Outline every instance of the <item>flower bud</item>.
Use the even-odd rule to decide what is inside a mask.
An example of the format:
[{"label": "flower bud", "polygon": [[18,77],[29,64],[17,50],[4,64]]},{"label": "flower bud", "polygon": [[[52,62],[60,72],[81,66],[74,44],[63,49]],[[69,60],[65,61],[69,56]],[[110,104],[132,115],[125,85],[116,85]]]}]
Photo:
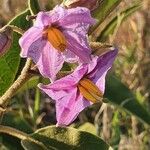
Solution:
[{"label": "flower bud", "polygon": [[97,9],[98,4],[98,0],[64,0],[64,3],[63,4],[68,8],[72,8],[80,6],[81,7],[85,7],[91,10],[91,11],[95,9],[96,7]]},{"label": "flower bud", "polygon": [[12,42],[12,33],[13,33],[11,28],[9,27],[4,27],[6,28],[2,28],[0,31],[0,57],[5,54],[10,47]]}]

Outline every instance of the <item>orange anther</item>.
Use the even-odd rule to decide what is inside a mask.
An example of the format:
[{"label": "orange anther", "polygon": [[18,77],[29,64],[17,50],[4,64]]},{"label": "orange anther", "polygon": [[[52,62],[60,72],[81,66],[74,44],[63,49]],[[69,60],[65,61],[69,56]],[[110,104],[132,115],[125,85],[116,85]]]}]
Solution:
[{"label": "orange anther", "polygon": [[47,35],[48,42],[49,41],[52,45],[52,46],[61,52],[62,52],[66,49],[66,45],[67,45],[66,39],[62,32],[58,29],[54,27],[49,27],[49,28],[45,30],[43,34],[45,35],[43,36]]},{"label": "orange anther", "polygon": [[86,78],[82,78],[84,79],[81,79],[78,85],[78,88],[80,92],[83,96],[85,98],[90,101],[94,103],[99,102],[103,95],[103,94],[95,84],[90,80]]}]

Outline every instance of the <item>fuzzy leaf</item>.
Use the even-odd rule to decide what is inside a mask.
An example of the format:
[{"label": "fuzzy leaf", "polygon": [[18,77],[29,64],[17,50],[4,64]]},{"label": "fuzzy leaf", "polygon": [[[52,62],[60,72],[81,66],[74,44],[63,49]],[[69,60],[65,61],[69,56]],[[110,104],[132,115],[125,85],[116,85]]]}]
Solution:
[{"label": "fuzzy leaf", "polygon": [[39,0],[28,0],[28,6],[31,13],[31,15],[35,15],[36,14],[40,11],[40,7],[38,1]]},{"label": "fuzzy leaf", "polygon": [[[10,49],[9,49],[7,53],[0,58],[0,97],[3,94],[12,83],[14,81],[16,74],[17,73],[20,62],[20,47],[18,43],[20,36],[19,34],[14,32],[13,35],[13,42]],[[25,30],[29,28],[30,24],[26,19],[26,16],[30,14],[29,10],[27,10],[20,14],[9,22],[9,24],[14,25]]]},{"label": "fuzzy leaf", "polygon": [[122,0],[102,0],[100,3],[99,7],[93,12],[93,16],[98,20],[98,24],[102,23],[107,16],[119,5]]},{"label": "fuzzy leaf", "polygon": [[[108,39],[109,35],[113,34],[114,31],[117,25],[118,19],[119,19],[117,15],[116,17],[113,18],[106,26],[102,31],[98,38],[97,39],[98,41],[103,42],[104,42]],[[137,4],[134,5],[121,12],[120,15],[121,20],[120,24],[127,18],[131,15],[141,7],[141,5]]]},{"label": "fuzzy leaf", "polygon": [[120,81],[115,77],[115,76],[111,75],[107,77],[106,84],[105,97],[108,98],[111,103],[115,104],[120,107],[125,109],[126,110],[130,113],[136,116],[142,121],[150,125],[150,113],[146,111],[144,107],[138,102],[132,92]]},{"label": "fuzzy leaf", "polygon": [[[109,146],[101,139],[98,137],[87,132],[80,131],[76,129],[67,127],[68,128],[61,127],[49,126],[36,131],[35,133],[31,135],[31,137],[40,142],[48,149],[62,150],[68,150],[72,149],[79,150],[100,150],[98,149],[104,150],[108,150]],[[28,150],[33,150],[35,147],[38,148],[36,144],[33,145],[31,141],[27,140],[22,140],[22,144],[25,149]],[[40,150],[40,146],[39,149]]]},{"label": "fuzzy leaf", "polygon": [[95,126],[91,123],[89,122],[87,122],[78,127],[78,130],[85,131],[90,133],[96,135],[96,130]]}]

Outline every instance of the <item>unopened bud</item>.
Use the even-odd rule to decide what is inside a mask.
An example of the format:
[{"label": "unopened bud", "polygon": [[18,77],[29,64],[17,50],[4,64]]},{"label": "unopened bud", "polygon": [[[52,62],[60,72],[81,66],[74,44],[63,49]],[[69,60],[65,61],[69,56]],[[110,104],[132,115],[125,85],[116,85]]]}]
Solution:
[{"label": "unopened bud", "polygon": [[11,27],[4,27],[6,28],[2,28],[0,31],[0,57],[5,54],[10,47],[12,42],[12,32],[13,34]]},{"label": "unopened bud", "polygon": [[80,6],[81,7],[85,7],[91,10],[91,11],[97,8],[98,4],[98,0],[64,0],[63,4],[68,8],[74,8]]}]

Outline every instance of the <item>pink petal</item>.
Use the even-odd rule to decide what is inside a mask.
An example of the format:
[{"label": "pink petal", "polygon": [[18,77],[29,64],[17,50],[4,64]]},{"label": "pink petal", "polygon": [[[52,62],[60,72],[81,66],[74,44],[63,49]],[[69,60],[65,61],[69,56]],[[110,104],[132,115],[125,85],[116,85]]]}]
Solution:
[{"label": "pink petal", "polygon": [[64,53],[63,51],[63,56],[66,62],[71,63],[75,63],[79,61],[79,57],[71,51],[68,49],[66,49]]},{"label": "pink petal", "polygon": [[27,30],[19,40],[19,43],[21,47],[21,55],[20,53],[21,57],[27,57],[28,53],[28,50],[29,48],[32,44],[34,42],[40,38],[41,38],[42,34],[42,29],[34,27],[31,27],[28,31]]},{"label": "pink petal", "polygon": [[[97,80],[95,84],[96,84],[96,85],[104,95],[105,87],[105,79],[107,72],[109,69],[107,70],[102,74],[104,75],[100,75],[102,76],[98,79]],[[95,82],[95,81],[94,80],[94,82]]]},{"label": "pink petal", "polygon": [[[53,23],[57,23],[58,25],[59,20],[63,19],[66,15],[66,9],[61,6],[58,6],[58,5],[54,8],[53,9],[53,10],[49,12],[49,14],[51,17]],[[61,27],[61,24],[60,25]]]},{"label": "pink petal", "polygon": [[[90,25],[94,23],[96,21],[91,17],[90,12],[88,9],[82,7],[79,7],[75,8],[66,10],[66,14],[64,18],[62,18],[59,22],[63,30],[63,32],[66,38],[68,43],[67,48],[68,55],[67,53],[65,58],[68,62],[73,60],[75,61],[80,60],[75,57],[77,55],[82,63],[88,63],[91,59],[90,55],[91,53],[91,49],[90,49],[87,37],[87,33]],[[70,55],[69,51],[72,51],[72,55]],[[74,53],[74,57],[73,59],[73,55]]]},{"label": "pink petal", "polygon": [[47,12],[39,12],[37,15],[36,19],[34,23],[34,27],[38,27],[39,28],[44,29],[44,27],[50,26],[52,22],[52,19],[49,13]]},{"label": "pink petal", "polygon": [[94,23],[95,23],[95,21],[91,16],[90,12],[87,8],[79,7],[71,9],[66,9],[59,6],[60,7],[55,7],[54,11],[52,12],[55,12],[54,17],[59,18],[56,22],[57,25],[60,26],[63,33],[66,37],[68,43],[66,52],[64,53],[65,59],[67,62],[71,62],[71,63],[79,60],[79,57],[82,63],[88,63],[90,60],[91,49],[90,49],[87,37],[87,33],[90,25]]},{"label": "pink petal", "polygon": [[68,27],[72,25],[77,24],[81,26],[82,25],[91,25],[95,23],[95,19],[92,18],[90,12],[90,10],[86,8],[82,7],[75,7],[77,8],[67,9],[65,11],[65,16],[60,20],[59,21],[60,25],[66,28],[67,25]]},{"label": "pink petal", "polygon": [[44,40],[41,36],[40,38],[33,42],[32,43],[29,47],[27,53],[27,57],[33,58],[31,59],[35,62],[33,63],[37,63],[40,58],[42,54],[42,50],[45,46],[47,42],[48,41]]},{"label": "pink petal", "polygon": [[[104,92],[105,86],[105,77],[107,73],[107,72],[111,67],[113,63],[118,52],[118,51],[119,50],[116,49],[112,50],[99,57],[97,57],[93,58],[93,61],[95,62],[96,60],[97,64],[94,69],[94,65],[92,66],[90,66],[91,64],[90,65],[89,63],[89,67],[93,68],[93,70],[89,69],[92,71],[88,73],[87,76],[99,87],[102,92]],[[94,64],[96,63],[94,63],[92,63]]]},{"label": "pink petal", "polygon": [[[79,95],[78,92],[77,87],[75,86],[73,86],[68,89],[63,89],[63,88],[59,90],[59,88],[54,90],[51,86],[51,84],[49,85],[39,85],[40,89],[42,90],[52,98],[56,100],[56,109],[57,125],[67,125],[71,123],[78,115],[84,108],[90,105],[90,102],[83,99],[83,96]],[[60,82],[59,86],[61,84]]]},{"label": "pink petal", "polygon": [[86,64],[85,64],[78,66],[73,73],[50,84],[48,85],[44,85],[40,84],[37,86],[53,99],[56,100],[56,109],[57,121],[58,121],[57,125],[67,125],[71,123],[83,109],[91,104],[89,101],[85,100],[84,100],[83,96],[80,95],[78,90],[77,89],[77,85],[81,78],[86,75],[88,67]]},{"label": "pink petal", "polygon": [[[87,42],[87,38],[86,40],[79,35],[77,34],[75,34],[71,32],[64,32],[64,34],[67,40],[67,50],[72,52],[73,53],[78,56],[81,61],[81,62],[88,63],[91,59],[91,50],[88,45]],[[69,60],[67,59],[71,59],[67,56],[69,56],[68,54],[66,57],[67,62]]]},{"label": "pink petal", "polygon": [[40,72],[44,77],[48,77],[52,79],[53,80],[55,80],[56,76],[57,73],[59,72],[63,65],[64,61],[64,60],[61,53],[59,52],[54,48],[53,47],[48,41],[45,46],[43,48],[41,52],[41,56],[40,57],[37,61],[36,63],[38,68]]},{"label": "pink petal", "polygon": [[78,90],[79,89],[75,88],[71,90],[70,90],[68,95],[67,95],[64,97],[63,97],[56,102],[56,112],[57,122],[57,126],[61,126],[68,125],[75,120],[81,111],[85,108],[90,105],[90,102],[86,100],[83,100],[83,96],[79,94],[78,95]]},{"label": "pink petal", "polygon": [[45,90],[45,94],[46,93],[51,97],[54,99],[58,99],[57,96],[58,96],[57,94],[53,96],[51,95],[53,95],[52,92],[58,92],[59,90],[61,91],[65,90],[63,91],[67,92],[65,91],[75,86],[86,73],[87,71],[87,67],[79,66],[73,73],[62,78],[48,85],[44,85],[40,84],[39,86],[40,88]]}]

